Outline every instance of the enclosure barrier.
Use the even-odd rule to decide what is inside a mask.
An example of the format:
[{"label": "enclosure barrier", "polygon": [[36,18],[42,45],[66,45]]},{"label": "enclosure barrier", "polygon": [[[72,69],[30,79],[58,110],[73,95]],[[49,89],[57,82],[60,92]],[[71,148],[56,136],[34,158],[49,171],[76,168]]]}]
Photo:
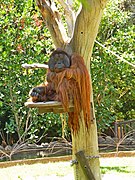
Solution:
[{"label": "enclosure barrier", "polygon": [[116,138],[121,139],[127,134],[125,133],[131,132],[132,133],[134,138],[135,138],[135,119],[131,120],[125,121],[116,121],[114,125],[115,133]]}]

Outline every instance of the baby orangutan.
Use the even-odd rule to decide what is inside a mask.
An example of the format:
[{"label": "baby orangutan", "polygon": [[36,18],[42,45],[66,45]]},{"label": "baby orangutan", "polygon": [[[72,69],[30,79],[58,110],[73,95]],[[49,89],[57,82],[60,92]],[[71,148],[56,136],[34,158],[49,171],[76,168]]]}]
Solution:
[{"label": "baby orangutan", "polygon": [[[33,102],[40,102],[53,101],[53,100],[61,102],[64,109],[68,113],[69,117],[69,124],[71,128],[75,131],[76,131],[79,126],[79,121],[80,112],[82,111],[83,113],[85,122],[88,127],[90,123],[90,79],[89,74],[85,65],[84,62],[83,58],[79,55],[74,53],[71,56],[63,50],[59,49],[56,49],[51,55],[48,63],[49,69],[47,75],[47,82],[46,84],[35,87],[31,90],[29,94]],[[69,111],[69,103],[72,102],[74,106],[74,112],[68,112]]]}]

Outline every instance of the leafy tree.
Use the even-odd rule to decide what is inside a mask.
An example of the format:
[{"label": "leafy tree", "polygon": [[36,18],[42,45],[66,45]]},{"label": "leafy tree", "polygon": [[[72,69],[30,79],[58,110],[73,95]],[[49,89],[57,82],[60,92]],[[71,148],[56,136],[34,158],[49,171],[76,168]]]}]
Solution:
[{"label": "leafy tree", "polygon": [[[96,114],[98,125],[99,131],[103,131],[112,125],[115,120],[120,120],[124,119],[127,120],[135,118],[134,103],[135,105],[135,95],[134,88],[135,84],[134,67],[131,65],[134,63],[134,30],[135,26],[130,20],[131,16],[131,12],[123,11],[124,10],[119,8],[122,6],[121,1],[117,2],[118,1],[110,1],[104,13],[99,31],[97,39],[103,46],[96,43],[94,49],[91,67],[92,67],[93,87],[94,93],[94,97],[96,109]],[[128,64],[128,62],[132,64]]]},{"label": "leafy tree", "polygon": [[[1,2],[0,23],[0,50],[1,54],[0,61],[0,69],[1,67],[0,76],[0,119],[1,119],[0,123],[2,138],[7,140],[6,136],[15,135],[14,140],[15,142],[19,137],[22,140],[25,139],[26,135],[32,139],[39,136],[40,128],[44,133],[45,129],[47,131],[49,127],[61,127],[60,117],[56,117],[55,122],[52,115],[51,117],[52,121],[51,123],[47,120],[50,119],[50,115],[48,114],[43,117],[37,115],[36,111],[31,111],[24,107],[24,103],[27,99],[29,90],[36,84],[40,84],[44,79],[45,72],[42,70],[31,70],[26,71],[20,66],[24,63],[28,63],[39,62],[44,63],[48,59],[47,57],[52,49],[52,43],[49,32],[45,26],[43,26],[43,21],[40,16],[36,9],[31,0],[25,1],[16,0],[14,1],[9,0]],[[39,77],[43,77],[41,80]],[[59,132],[60,136],[62,134]],[[23,135],[23,139],[21,137]]]}]

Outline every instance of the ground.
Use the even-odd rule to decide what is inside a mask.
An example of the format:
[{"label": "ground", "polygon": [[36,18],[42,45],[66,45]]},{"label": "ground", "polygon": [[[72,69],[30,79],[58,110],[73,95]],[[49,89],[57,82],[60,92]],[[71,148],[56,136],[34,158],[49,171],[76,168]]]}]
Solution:
[{"label": "ground", "polygon": [[[53,163],[41,164],[41,163],[30,165],[24,165],[14,166],[6,168],[1,168],[0,171],[0,179],[9,180],[57,180],[74,180],[73,175],[73,169],[70,165],[70,161],[66,162]],[[122,158],[100,158],[101,169],[102,175],[102,180],[134,180],[135,178],[135,157],[126,157]]]}]

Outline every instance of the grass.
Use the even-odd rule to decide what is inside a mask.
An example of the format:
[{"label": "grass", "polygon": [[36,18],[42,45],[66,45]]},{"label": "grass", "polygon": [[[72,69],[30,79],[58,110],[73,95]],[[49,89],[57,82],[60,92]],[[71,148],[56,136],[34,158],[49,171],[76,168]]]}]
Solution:
[{"label": "grass", "polygon": [[109,172],[110,174],[110,172],[125,173],[131,173],[131,174],[135,173],[135,157],[126,157],[122,158],[101,158],[100,164],[101,166],[101,173],[104,174]]},{"label": "grass", "polygon": [[[36,164],[30,165],[12,166],[14,167],[2,168],[0,170],[0,180],[51,180],[49,179],[58,180],[56,179],[65,180],[73,180],[73,169],[70,165],[70,162],[60,162],[58,163]],[[131,157],[129,158],[102,158],[100,159],[102,178],[104,180],[111,180],[111,178],[117,180],[131,180],[135,179],[135,157]]]}]

